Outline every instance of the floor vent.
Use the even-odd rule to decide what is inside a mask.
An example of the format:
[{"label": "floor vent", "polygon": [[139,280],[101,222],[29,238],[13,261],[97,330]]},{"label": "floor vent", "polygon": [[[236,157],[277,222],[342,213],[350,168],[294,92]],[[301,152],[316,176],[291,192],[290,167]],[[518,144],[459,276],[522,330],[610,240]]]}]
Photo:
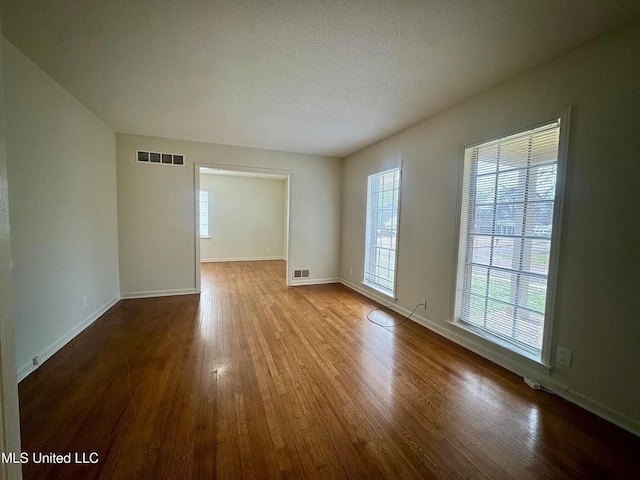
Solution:
[{"label": "floor vent", "polygon": [[136,150],[136,158],[137,162],[142,163],[152,163],[168,165],[184,166],[184,155],[177,154],[165,153],[146,151]]}]

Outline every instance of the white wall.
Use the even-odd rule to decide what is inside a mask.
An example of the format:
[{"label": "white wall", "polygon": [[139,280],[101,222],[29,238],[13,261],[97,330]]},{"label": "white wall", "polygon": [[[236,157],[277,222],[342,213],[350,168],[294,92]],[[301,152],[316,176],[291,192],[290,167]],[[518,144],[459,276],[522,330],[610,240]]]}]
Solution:
[{"label": "white wall", "polygon": [[[423,322],[437,331],[521,373],[531,372],[544,383],[571,388],[562,395],[632,430],[640,433],[640,320],[640,279],[640,230],[636,225],[640,215],[640,160],[640,23],[636,22],[589,43],[519,77],[346,158],[344,162],[341,278],[357,286],[362,278],[367,176],[404,159],[397,293],[399,307],[410,309],[423,297],[430,303]],[[451,325],[458,210],[458,185],[462,145],[469,141],[504,132],[541,120],[569,105],[573,106],[560,254],[559,271],[552,350],[559,344],[574,351],[572,368],[557,366],[548,374],[491,347]]]},{"label": "white wall", "polygon": [[[116,134],[116,148],[118,185],[118,213],[121,293],[128,296],[194,292],[195,286],[195,163],[267,168],[292,172],[291,224],[291,249],[287,268],[309,268],[312,281],[337,278],[339,270],[340,242],[341,160],[334,158],[143,136]],[[184,154],[186,166],[180,166],[137,163],[135,159],[136,149]]]},{"label": "white wall", "polygon": [[[43,361],[80,331],[119,296],[118,271],[115,149],[115,135],[109,128],[7,41],[3,39],[5,98],[8,121],[6,135],[11,212],[10,217],[14,266],[13,275],[16,324],[16,354],[20,378],[31,371],[33,357],[40,356]],[[82,300],[85,294],[88,302],[85,308]]]},{"label": "white wall", "polygon": [[285,180],[206,174],[200,174],[200,190],[210,190],[210,230],[211,238],[201,238],[200,243],[201,261],[208,261],[262,259],[282,259],[284,255],[285,213]]}]

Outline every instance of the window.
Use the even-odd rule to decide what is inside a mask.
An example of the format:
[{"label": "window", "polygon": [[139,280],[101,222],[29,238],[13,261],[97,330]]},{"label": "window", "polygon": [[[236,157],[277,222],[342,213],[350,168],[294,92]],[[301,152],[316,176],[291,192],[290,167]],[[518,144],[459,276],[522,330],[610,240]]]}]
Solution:
[{"label": "window", "polygon": [[558,186],[558,157],[560,133],[560,120],[510,136],[466,148],[465,154],[456,302],[456,319],[514,350],[541,361],[545,338],[545,324],[550,308],[549,277],[554,219]]},{"label": "window", "polygon": [[200,231],[200,238],[210,238],[210,225],[209,221],[210,205],[210,192],[207,190],[201,190],[199,193],[199,209]]},{"label": "window", "polygon": [[368,176],[367,212],[364,283],[390,296],[394,296],[395,290],[395,276],[397,245],[398,217],[398,211],[400,187],[400,169],[396,168],[384,172]]}]

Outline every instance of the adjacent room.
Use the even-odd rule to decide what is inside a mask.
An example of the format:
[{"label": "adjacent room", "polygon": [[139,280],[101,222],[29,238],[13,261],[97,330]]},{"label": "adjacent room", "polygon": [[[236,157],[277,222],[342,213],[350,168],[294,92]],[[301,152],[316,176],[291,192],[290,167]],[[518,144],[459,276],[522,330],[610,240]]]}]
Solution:
[{"label": "adjacent room", "polygon": [[215,263],[244,262],[271,262],[264,265],[278,265],[283,274],[281,279],[282,283],[286,283],[286,262],[288,247],[288,175],[278,174],[228,170],[210,167],[200,167],[199,183],[198,222],[199,264],[195,267],[200,270],[201,290],[209,290],[207,281],[213,271],[224,269],[226,265],[211,265]]},{"label": "adjacent room", "polygon": [[640,3],[632,0],[409,2],[401,0],[180,2],[0,0],[1,46],[0,231],[1,479],[413,478],[640,478],[639,230],[633,226],[640,217],[638,143],[640,123]]}]

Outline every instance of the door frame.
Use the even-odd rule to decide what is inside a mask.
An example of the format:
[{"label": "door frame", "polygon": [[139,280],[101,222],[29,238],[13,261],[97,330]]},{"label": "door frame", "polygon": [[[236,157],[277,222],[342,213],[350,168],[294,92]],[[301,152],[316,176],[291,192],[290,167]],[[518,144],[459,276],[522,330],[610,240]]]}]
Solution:
[{"label": "door frame", "polygon": [[[18,387],[15,348],[15,329],[12,305],[12,260],[10,244],[9,208],[8,193],[7,160],[5,148],[5,133],[6,115],[4,105],[2,74],[2,59],[0,58],[0,216],[0,451],[4,453],[14,453],[19,460],[21,446],[18,398]],[[21,463],[0,463],[0,480],[9,479],[20,479],[22,475]]]},{"label": "door frame", "polygon": [[240,173],[253,173],[275,175],[284,177],[285,185],[286,204],[285,213],[285,234],[284,257],[286,264],[286,285],[291,287],[291,273],[288,266],[292,248],[293,238],[292,234],[293,172],[290,170],[286,170],[248,166],[242,166],[199,162],[194,164],[194,226],[195,248],[195,289],[196,293],[201,293],[201,278],[200,239],[199,201],[200,181],[200,168],[207,168]]}]

